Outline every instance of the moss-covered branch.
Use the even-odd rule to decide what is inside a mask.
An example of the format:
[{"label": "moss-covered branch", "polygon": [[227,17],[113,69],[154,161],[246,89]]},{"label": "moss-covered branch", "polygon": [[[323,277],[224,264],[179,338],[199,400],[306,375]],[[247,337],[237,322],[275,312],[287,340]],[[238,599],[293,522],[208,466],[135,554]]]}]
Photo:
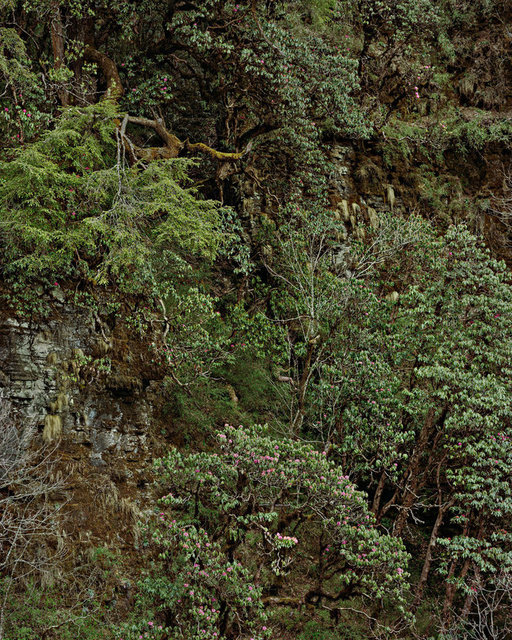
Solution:
[{"label": "moss-covered branch", "polygon": [[[202,153],[221,161],[236,161],[240,159],[250,151],[250,143],[243,152],[221,152],[203,143],[182,142],[179,138],[167,130],[162,119],[158,118],[153,119],[135,116],[128,116],[126,121],[136,125],[153,128],[166,145],[162,147],[140,147],[134,144],[125,133],[126,123],[125,118],[121,137],[129,152],[137,158],[147,161],[158,159],[168,159],[177,157],[184,148],[189,151]],[[99,64],[107,80],[107,89],[102,98],[115,103],[122,97],[124,91],[116,63],[105,54],[88,45],[85,49],[85,56]]]},{"label": "moss-covered branch", "polygon": [[98,63],[105,76],[107,83],[107,89],[103,96],[102,100],[108,100],[115,102],[122,97],[124,91],[116,64],[105,54],[101,52],[88,44],[85,48],[85,56],[91,60]]},{"label": "moss-covered branch", "polygon": [[247,148],[242,152],[235,153],[221,152],[214,149],[202,143],[189,143],[188,141],[184,144],[188,150],[195,151],[209,155],[213,158],[226,161],[233,160],[239,160],[250,151],[251,145],[249,144]]}]

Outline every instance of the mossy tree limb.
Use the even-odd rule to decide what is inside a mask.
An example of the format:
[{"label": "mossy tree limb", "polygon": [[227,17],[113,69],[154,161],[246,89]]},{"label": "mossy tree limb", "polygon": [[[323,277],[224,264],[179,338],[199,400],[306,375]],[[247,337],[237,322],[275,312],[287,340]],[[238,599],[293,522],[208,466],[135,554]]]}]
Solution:
[{"label": "mossy tree limb", "polygon": [[84,52],[86,58],[98,63],[105,76],[107,83],[107,88],[101,100],[108,100],[115,103],[123,96],[124,91],[117,67],[113,60],[103,53],[91,46],[87,45]]},{"label": "mossy tree limb", "polygon": [[[158,118],[153,119],[128,115],[118,128],[122,128],[121,139],[131,155],[147,162],[158,159],[169,159],[177,157],[183,149],[208,155],[217,160],[230,162],[239,160],[251,150],[251,143],[241,152],[221,152],[203,143],[190,143],[187,139],[184,143],[176,136],[168,131],[162,119]],[[125,94],[116,63],[106,55],[88,44],[85,49],[85,56],[98,63],[107,80],[107,88],[101,100],[116,103]],[[161,147],[140,147],[134,144],[125,133],[127,122],[137,125],[154,129],[165,144]]]}]

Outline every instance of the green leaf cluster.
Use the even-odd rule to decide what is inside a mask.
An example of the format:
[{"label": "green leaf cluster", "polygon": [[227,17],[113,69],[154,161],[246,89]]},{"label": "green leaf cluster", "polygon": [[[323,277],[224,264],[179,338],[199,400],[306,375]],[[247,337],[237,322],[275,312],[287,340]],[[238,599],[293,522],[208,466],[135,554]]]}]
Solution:
[{"label": "green leaf cluster", "polygon": [[194,189],[189,186],[187,173],[193,161],[182,159],[129,166],[115,140],[115,106],[104,103],[93,107],[70,109],[64,112],[56,128],[46,133],[42,139],[19,150],[13,159],[0,162],[0,230],[4,249],[1,268],[7,280],[39,281],[49,285],[66,278],[81,279],[100,285],[116,286],[135,291],[155,291],[161,273],[165,271],[160,261],[165,250],[183,261],[198,255],[209,261],[214,257],[225,237],[222,227],[223,217],[219,203],[200,199]]}]

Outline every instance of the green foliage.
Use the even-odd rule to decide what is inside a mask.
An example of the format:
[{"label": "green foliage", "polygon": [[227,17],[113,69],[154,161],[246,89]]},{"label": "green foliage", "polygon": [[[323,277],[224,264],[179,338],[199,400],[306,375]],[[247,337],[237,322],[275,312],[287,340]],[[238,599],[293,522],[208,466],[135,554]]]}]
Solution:
[{"label": "green foliage", "polygon": [[[309,0],[169,2],[165,0],[124,0],[113,4],[98,0],[8,0],[0,3],[0,77],[5,88],[0,98],[0,136],[7,151],[0,164],[0,270],[9,307],[28,317],[49,312],[52,289],[57,299],[76,286],[75,300],[97,312],[100,287],[113,296],[111,306],[101,308],[113,320],[127,300],[136,308],[125,322],[143,338],[151,332],[151,359],[164,370],[172,423],[161,430],[185,442],[192,454],[173,452],[160,468],[168,496],[149,536],[148,550],[162,554],[141,585],[141,602],[121,637],[264,637],[263,601],[277,627],[305,637],[358,636],[359,626],[343,628],[342,600],[379,619],[360,632],[392,636],[380,623],[406,595],[402,537],[417,551],[417,570],[428,555],[448,586],[461,589],[469,608],[512,562],[510,464],[510,289],[503,266],[493,261],[464,227],[450,227],[444,239],[415,217],[379,216],[380,228],[353,228],[360,240],[347,247],[347,227],[326,210],[350,186],[330,157],[331,143],[349,144],[373,171],[372,190],[399,181],[403,204],[433,215],[443,230],[475,213],[469,198],[496,174],[495,154],[509,145],[510,47],[506,0]],[[248,150],[240,162],[175,160],[128,163],[117,129],[125,113],[161,119],[176,136],[227,150]],[[84,58],[86,43],[94,45],[117,64],[125,92],[116,104],[92,105],[105,91],[105,68]],[[280,441],[259,430],[232,430],[220,452],[208,450],[215,428],[227,419],[242,422],[267,418],[274,432],[290,436]],[[110,357],[78,363],[82,382],[110,372]],[[275,612],[291,599],[308,609],[299,628]],[[135,145],[152,146],[156,136],[130,122],[128,132]],[[201,197],[188,176],[211,198],[220,193],[233,210]],[[323,457],[300,439],[313,440],[329,454]],[[367,489],[375,519],[354,483]],[[63,60],[56,61],[55,35],[62,38]],[[74,105],[56,117],[56,99]],[[207,621],[206,605],[221,601]],[[394,539],[382,534],[382,526],[393,528]],[[341,623],[321,618],[329,610]],[[36,635],[28,624],[19,634]],[[98,564],[111,562],[100,551]]]},{"label": "green foliage", "polygon": [[417,202],[422,209],[432,213],[442,224],[474,220],[476,207],[468,195],[475,186],[475,172],[470,169],[467,173],[459,167],[451,169],[451,157],[461,157],[466,162],[477,156],[506,146],[511,134],[511,124],[507,117],[474,109],[470,113],[445,109],[434,118],[415,117],[408,120],[392,117],[384,128],[386,143],[381,145],[384,161],[388,167],[401,173],[407,172],[407,182],[413,186],[407,190],[407,196]]},{"label": "green foliage", "polygon": [[36,132],[50,123],[51,115],[42,111],[45,100],[44,92],[39,79],[33,69],[32,62],[27,52],[26,45],[15,28],[0,27],[0,74],[3,90],[0,99],[0,137],[5,140],[9,145],[32,138]]},{"label": "green foliage", "polygon": [[230,328],[221,318],[219,312],[215,310],[215,299],[193,287],[185,288],[180,287],[167,290],[165,301],[169,320],[169,329],[167,338],[160,348],[156,343],[151,344],[156,356],[166,363],[170,370],[173,379],[183,385],[189,384],[192,380],[209,378],[221,367],[233,360],[234,345],[230,344]]},{"label": "green foliage", "polygon": [[320,628],[317,622],[312,621],[305,624],[303,632],[299,636],[300,640],[335,640],[339,637],[337,633],[329,630]]},{"label": "green foliage", "polygon": [[154,569],[140,585],[143,601],[150,601],[158,619],[162,613],[168,622],[164,626],[143,618],[142,624],[134,625],[126,636],[127,629],[122,632],[124,638],[138,638],[140,632],[152,627],[151,631],[156,632],[155,637],[219,640],[236,634],[261,640],[269,636],[261,598],[261,589],[254,586],[250,573],[238,562],[231,559],[219,543],[212,541],[206,532],[200,528],[171,519],[161,512],[151,530],[152,543],[159,551],[159,561]]},{"label": "green foliage", "polygon": [[[268,358],[259,358],[250,345],[245,349],[245,343],[241,343],[242,350],[236,354],[235,362],[224,370],[224,376],[227,382],[233,386],[239,398],[240,408],[247,413],[243,421],[247,421],[248,415],[253,421],[264,418],[269,422],[274,422],[279,407],[276,401],[276,392],[271,369],[273,362]],[[235,421],[230,417],[231,422]]]},{"label": "green foliage", "polygon": [[[358,88],[356,61],[333,42],[326,23],[336,28],[330,17],[331,2],[317,2],[313,6],[279,3],[271,9],[260,3],[235,4],[227,1],[208,0],[190,11],[176,11],[168,28],[178,49],[184,49],[185,60],[209,59],[208,73],[214,92],[225,93],[236,112],[235,130],[262,130],[266,133],[257,143],[263,151],[274,155],[274,164],[288,165],[288,173],[297,173],[301,180],[299,189],[309,195],[325,197],[326,158],[320,151],[322,131],[327,128],[330,135],[346,135],[365,138],[371,129],[356,101],[354,95]],[[281,173],[272,178],[272,188],[281,196],[293,192]],[[201,108],[208,117],[204,92],[201,86]],[[307,24],[309,15],[316,26],[322,21],[323,29],[312,28]],[[228,142],[237,144],[237,139],[229,134]]]},{"label": "green foliage", "polygon": [[387,141],[384,150],[384,156],[388,165],[391,166],[398,161],[405,162],[409,166],[413,166],[415,158],[420,157],[435,166],[443,166],[447,154],[455,152],[466,155],[483,151],[486,147],[495,144],[505,144],[510,137],[511,124],[507,118],[496,117],[475,109],[469,114],[444,110],[442,120],[422,119],[409,120],[391,119],[384,129]]},{"label": "green foliage", "polygon": [[447,126],[448,134],[456,143],[458,150],[465,154],[482,151],[487,145],[498,144],[506,144],[510,138],[512,131],[512,126],[509,119],[503,118],[490,117],[485,111],[475,111],[470,120],[447,120]]},{"label": "green foliage", "polygon": [[[89,594],[81,599],[80,607],[74,610],[69,608],[69,603],[61,592],[59,588],[46,589],[38,588],[32,584],[28,584],[23,593],[9,593],[9,613],[3,633],[4,640],[38,640],[45,635],[57,633],[60,640],[110,640],[114,637],[106,623],[98,617],[99,603]],[[0,596],[3,596],[4,586],[0,580]],[[105,612],[100,613],[101,618]]]},{"label": "green foliage", "polygon": [[[318,216],[295,213],[289,224],[281,227],[282,236],[279,240],[279,257],[271,271],[277,282],[285,285],[276,289],[272,302],[272,311],[275,318],[288,328],[288,351],[286,359],[293,383],[293,392],[290,401],[290,427],[296,432],[301,428],[317,430],[323,424],[327,431],[334,430],[338,419],[336,395],[332,380],[339,380],[346,367],[338,361],[348,352],[353,354],[353,347],[348,347],[354,339],[353,332],[357,319],[365,318],[366,306],[374,288],[370,276],[380,264],[418,240],[422,232],[423,222],[412,216],[408,222],[392,216],[382,220],[382,225],[374,234],[369,245],[356,245],[352,256],[337,240],[345,227],[330,215]],[[308,407],[314,408],[315,420],[308,419]],[[325,411],[320,409],[326,401]],[[326,441],[325,432],[321,439]]]},{"label": "green foliage", "polygon": [[[281,292],[273,310],[288,325],[291,362],[295,363],[291,428],[318,436],[353,473],[355,478],[374,493],[373,509],[379,520],[385,516],[393,525],[397,535],[401,535],[410,514],[440,510],[441,524],[445,518],[451,534],[441,542],[448,551],[441,567],[451,581],[470,585],[476,572],[480,579],[492,577],[499,567],[509,567],[511,550],[508,529],[512,488],[504,474],[510,463],[510,367],[512,343],[507,335],[512,299],[504,265],[492,259],[489,254],[464,227],[451,227],[444,238],[438,238],[426,224],[389,220],[369,237],[369,248],[363,244],[336,269],[334,222],[298,218],[281,244],[282,262],[271,271],[286,283],[286,293]],[[457,578],[456,567],[469,559],[472,570]],[[437,478],[434,487],[426,478]],[[346,264],[353,268],[347,277]]]},{"label": "green foliage", "polygon": [[52,286],[56,278],[81,278],[101,285],[114,284],[131,291],[154,291],[162,271],[161,256],[165,250],[177,259],[197,254],[211,260],[223,239],[221,210],[216,203],[199,199],[194,190],[187,186],[187,173],[192,161],[175,160],[128,167],[117,157],[113,133],[113,105],[105,105],[65,111],[56,130],[47,133],[41,140],[20,150],[14,159],[0,163],[0,222],[6,250],[3,257],[2,271],[9,280],[38,280]]},{"label": "green foliage", "polygon": [[300,584],[300,600],[320,605],[324,597],[334,604],[358,593],[367,597],[382,598],[393,593],[394,603],[403,614],[407,591],[406,576],[407,557],[400,540],[380,533],[374,525],[366,506],[366,498],[333,463],[310,446],[287,439],[277,441],[258,428],[248,430],[226,426],[225,431],[218,436],[221,447],[220,453],[195,453],[184,455],[175,450],[156,464],[159,480],[168,492],[161,502],[172,509],[166,520],[174,516],[179,526],[201,527],[208,531],[212,542],[224,544],[228,558],[241,562],[250,574],[259,576],[255,585],[273,583],[279,597],[294,594]]},{"label": "green foliage", "polygon": [[[336,356],[322,365],[318,384],[310,388],[314,398],[307,407],[317,407],[317,428],[340,447],[339,453],[366,485],[383,481],[387,495],[395,496],[389,505],[374,503],[378,515],[393,512],[393,501],[397,501],[396,527],[401,532],[407,512],[429,508],[431,486],[421,480],[436,472],[438,504],[451,504],[451,531],[460,526],[461,534],[443,540],[449,551],[446,562],[454,568],[459,558],[470,558],[480,578],[510,564],[510,540],[505,526],[510,512],[512,489],[503,472],[510,463],[510,436],[507,425],[510,412],[510,362],[512,347],[508,334],[512,296],[504,265],[494,261],[465,228],[451,227],[443,239],[425,236],[412,255],[407,280],[402,260],[398,303],[386,300],[381,289],[370,285],[361,289],[365,302],[360,318],[352,312],[349,331],[340,335]],[[329,400],[339,411],[335,425],[327,419]]]}]

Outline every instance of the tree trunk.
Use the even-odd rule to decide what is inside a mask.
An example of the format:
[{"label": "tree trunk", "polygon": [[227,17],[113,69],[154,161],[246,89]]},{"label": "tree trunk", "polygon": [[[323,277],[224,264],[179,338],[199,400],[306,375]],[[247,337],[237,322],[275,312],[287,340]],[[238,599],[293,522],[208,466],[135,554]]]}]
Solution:
[{"label": "tree trunk", "polygon": [[311,338],[308,343],[306,356],[303,371],[299,381],[298,390],[298,408],[292,423],[292,431],[297,434],[301,427],[305,411],[304,409],[305,405],[305,399],[309,381],[311,374],[311,365],[316,342]]},{"label": "tree trunk", "polygon": [[418,438],[417,444],[412,455],[406,475],[405,487],[403,491],[400,511],[394,525],[393,534],[397,537],[401,536],[409,515],[409,513],[416,499],[416,494],[419,484],[420,461],[421,457],[426,450],[432,427],[435,409],[430,408]]},{"label": "tree trunk", "polygon": [[453,500],[443,506],[439,506],[437,517],[432,530],[422,570],[415,594],[415,606],[418,606],[421,600],[426,583],[429,575],[432,559],[434,549],[438,535],[439,530],[441,526],[446,512],[453,504]]},{"label": "tree trunk", "polygon": [[[59,4],[58,0],[53,0],[52,5],[52,13],[50,26],[51,38],[54,60],[54,67],[57,72],[60,69],[64,66],[64,38],[63,27]],[[58,90],[59,98],[63,107],[67,107],[69,104],[69,93],[64,87]]]},{"label": "tree trunk", "polygon": [[[448,583],[446,586],[446,594],[443,606],[443,612],[442,617],[443,625],[445,628],[450,624],[453,604],[457,588],[455,584]],[[466,559],[461,570],[459,577],[462,581],[469,570],[472,560]],[[448,577],[448,579],[452,578],[455,572],[457,561],[453,561]]]},{"label": "tree trunk", "polygon": [[409,467],[405,476],[406,480],[404,489],[402,495],[401,509],[394,526],[393,534],[397,537],[401,535],[417,496],[418,491],[421,487],[420,482],[420,476],[425,475],[420,472],[420,464],[421,458],[426,451],[428,451],[430,438],[435,427],[443,424],[448,412],[445,405],[436,421],[435,419],[436,407],[431,407],[428,411],[424,424],[419,435],[417,443],[410,461]]},{"label": "tree trunk", "polygon": [[[443,624],[448,624],[451,618],[451,610],[457,587],[453,584],[447,584],[445,601],[443,607]],[[483,538],[484,528],[484,520],[483,515],[480,511],[477,522],[478,528],[476,537],[479,541]],[[467,574],[473,563],[472,559],[466,559],[459,575],[459,581],[462,582]],[[448,578],[453,577],[457,560],[455,560],[452,564]],[[463,531],[463,536],[467,536],[469,532],[469,517]],[[466,601],[465,606],[469,603]]]},{"label": "tree trunk", "polygon": [[380,507],[380,503],[385,486],[386,480],[386,473],[387,472],[383,471],[380,477],[376,490],[373,500],[371,509],[372,513],[376,515],[378,512]]}]

